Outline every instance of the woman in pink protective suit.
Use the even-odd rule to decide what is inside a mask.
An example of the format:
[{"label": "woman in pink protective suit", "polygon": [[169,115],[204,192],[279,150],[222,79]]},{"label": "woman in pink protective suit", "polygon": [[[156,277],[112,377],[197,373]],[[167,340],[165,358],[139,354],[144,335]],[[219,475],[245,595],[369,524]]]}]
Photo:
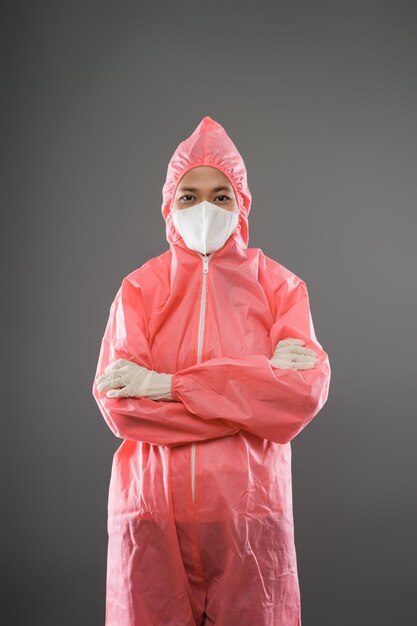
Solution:
[{"label": "woman in pink protective suit", "polygon": [[251,198],[243,159],[222,126],[206,115],[189,138],[179,144],[169,163],[162,204],[169,250],[149,260],[124,278],[112,304],[101,347],[92,393],[112,433],[124,440],[114,455],[109,490],[106,607],[106,626],[189,626],[196,625],[239,626],[301,626],[300,594],[294,538],[291,472],[291,440],[311,421],[327,400],[331,373],[328,356],[315,336],[305,281],[257,248],[248,248]]}]

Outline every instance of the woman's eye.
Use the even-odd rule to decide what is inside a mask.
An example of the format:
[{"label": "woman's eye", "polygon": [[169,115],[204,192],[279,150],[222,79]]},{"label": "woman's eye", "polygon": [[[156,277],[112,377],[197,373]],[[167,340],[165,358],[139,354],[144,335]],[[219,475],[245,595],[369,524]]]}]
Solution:
[{"label": "woman's eye", "polygon": [[[195,196],[191,194],[186,194],[182,196],[181,195],[180,200],[191,201]],[[231,199],[229,196],[223,194],[215,197],[215,199],[219,198],[223,198],[225,202]]]}]

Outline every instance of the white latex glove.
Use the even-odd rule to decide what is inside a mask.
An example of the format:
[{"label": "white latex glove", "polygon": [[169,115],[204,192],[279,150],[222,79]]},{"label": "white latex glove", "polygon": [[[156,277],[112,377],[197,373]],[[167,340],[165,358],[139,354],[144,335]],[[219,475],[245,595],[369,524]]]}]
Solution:
[{"label": "white latex glove", "polygon": [[283,369],[291,368],[294,369],[306,369],[313,368],[319,360],[315,351],[309,348],[301,347],[306,343],[302,339],[288,338],[278,342],[273,356],[270,362],[276,367]]},{"label": "white latex glove", "polygon": [[159,373],[153,370],[150,370],[126,359],[118,359],[107,366],[103,375],[96,378],[97,388],[100,391],[107,391],[107,397],[135,397],[144,396],[156,400],[172,400],[171,391],[171,384],[172,374]]}]

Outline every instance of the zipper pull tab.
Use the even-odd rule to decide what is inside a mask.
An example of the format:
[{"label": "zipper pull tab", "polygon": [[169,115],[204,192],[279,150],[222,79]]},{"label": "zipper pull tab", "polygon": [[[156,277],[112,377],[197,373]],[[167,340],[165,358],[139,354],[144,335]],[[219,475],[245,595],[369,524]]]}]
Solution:
[{"label": "zipper pull tab", "polygon": [[208,270],[209,256],[205,255],[203,255],[203,273],[207,274]]}]

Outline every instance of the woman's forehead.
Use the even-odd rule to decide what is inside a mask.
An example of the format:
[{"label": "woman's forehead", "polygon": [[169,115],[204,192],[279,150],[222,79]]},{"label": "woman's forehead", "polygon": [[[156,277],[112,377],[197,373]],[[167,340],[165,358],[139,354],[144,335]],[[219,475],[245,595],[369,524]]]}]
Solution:
[{"label": "woman's forehead", "polygon": [[206,186],[214,187],[222,185],[224,188],[232,189],[230,182],[226,176],[219,169],[209,166],[198,166],[188,171],[181,179],[178,188],[179,191],[184,187],[190,187],[201,188]]}]

